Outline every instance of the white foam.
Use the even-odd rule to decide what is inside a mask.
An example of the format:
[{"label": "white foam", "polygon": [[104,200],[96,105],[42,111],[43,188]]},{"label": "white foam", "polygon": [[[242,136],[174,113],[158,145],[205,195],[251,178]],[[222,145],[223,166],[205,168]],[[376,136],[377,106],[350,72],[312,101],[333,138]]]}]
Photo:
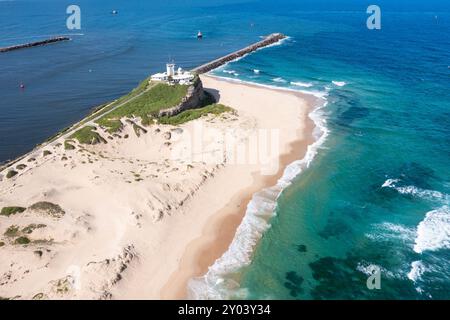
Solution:
[{"label": "white foam", "polygon": [[227,66],[231,63],[236,62],[260,50],[261,50],[272,47],[281,45],[286,41],[291,40],[291,37],[287,37],[285,38],[280,40],[270,45],[259,48],[254,51],[251,52],[243,55],[243,56],[238,57],[222,65],[215,69],[210,70],[209,72],[211,72],[217,69],[226,67]]},{"label": "white foam", "polygon": [[424,199],[431,200],[448,200],[449,196],[438,191],[418,188],[414,186],[396,186],[401,181],[398,179],[388,179],[383,183],[382,188],[392,188],[401,194],[408,195]]},{"label": "white foam", "polygon": [[392,278],[398,278],[399,276],[398,274],[394,274],[394,273],[381,266],[363,261],[359,262],[356,268],[356,270],[361,272],[368,276],[370,276],[374,274],[374,272],[379,270],[381,274],[385,277]]},{"label": "white foam", "polygon": [[381,272],[381,267],[377,265],[373,264],[367,264],[363,262],[359,262],[356,269],[361,272],[368,276],[371,276],[374,272],[376,270],[380,270]]},{"label": "white foam", "polygon": [[260,70],[256,69],[255,69],[252,71],[256,74],[260,74]]},{"label": "white foam", "polygon": [[418,253],[422,253],[425,251],[435,251],[441,249],[446,249],[450,248],[450,209],[446,204],[445,206],[427,213],[423,221],[421,221],[417,228],[417,236],[415,240],[414,251]]},{"label": "white foam", "polygon": [[397,179],[388,179],[383,183],[382,188],[389,187],[395,187],[395,184],[399,182],[399,180]]},{"label": "white foam", "polygon": [[304,87],[308,88],[313,86],[313,84],[311,83],[306,83],[298,81],[296,82],[290,82],[291,85],[297,86]]},{"label": "white foam", "polygon": [[233,74],[237,71],[231,70],[227,70],[225,69],[221,71],[224,73],[231,74]]},{"label": "white foam", "polygon": [[274,82],[281,83],[287,83],[287,80],[284,79],[280,77],[279,77],[272,79]]},{"label": "white foam", "polygon": [[327,105],[326,100],[323,100],[323,104],[319,106],[312,112],[309,115],[314,122],[316,126],[320,131],[318,138],[313,144],[309,145],[305,156],[302,160],[298,160],[288,165],[283,174],[275,186],[263,190],[253,195],[252,199],[247,207],[246,213],[241,223],[231,244],[226,252],[210,266],[208,272],[202,277],[191,279],[188,285],[189,298],[196,299],[226,299],[232,297],[236,297],[245,298],[246,293],[245,289],[240,289],[239,284],[227,276],[250,264],[254,248],[264,233],[270,226],[269,221],[274,216],[278,198],[283,190],[290,185],[293,179],[309,166],[329,134],[323,114],[322,109]]},{"label": "white foam", "polygon": [[396,239],[411,243],[414,241],[416,232],[415,228],[409,228],[403,225],[385,222],[380,224],[376,224],[374,227],[375,230],[371,233],[365,235],[369,238],[376,241],[386,241],[386,239]]},{"label": "white foam", "polygon": [[418,281],[426,270],[425,266],[422,261],[414,261],[411,265],[411,269],[407,276],[411,281],[416,282]]},{"label": "white foam", "polygon": [[342,87],[346,85],[348,83],[341,81],[332,81],[333,84],[339,87]]},{"label": "white foam", "polygon": [[297,92],[309,95],[313,95],[314,97],[322,99],[324,102],[323,108],[327,105],[326,97],[327,98],[329,94],[327,91],[303,90],[295,89],[289,87],[285,87],[273,85],[262,84],[254,82],[241,80],[242,79],[236,79],[209,74],[210,77],[212,77],[226,81],[237,83],[253,85],[271,89],[287,91],[292,92]]}]

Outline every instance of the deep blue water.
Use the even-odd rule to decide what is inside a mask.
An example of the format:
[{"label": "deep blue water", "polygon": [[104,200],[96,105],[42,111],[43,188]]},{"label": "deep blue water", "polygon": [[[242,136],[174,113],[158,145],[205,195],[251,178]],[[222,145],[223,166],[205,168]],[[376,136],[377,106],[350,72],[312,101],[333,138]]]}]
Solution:
[{"label": "deep blue water", "polygon": [[[220,76],[306,91],[325,95],[328,103],[322,112],[330,133],[312,164],[281,195],[272,225],[256,248],[251,264],[239,271],[240,294],[250,298],[320,299],[354,298],[359,299],[450,299],[450,89],[450,4],[446,1],[377,1],[382,10],[382,30],[372,31],[366,28],[366,1],[280,1],[245,2],[212,1],[127,1],[78,1],[82,11],[82,36],[74,36],[71,42],[0,55],[0,159],[4,160],[21,154],[50,135],[81,118],[94,106],[122,95],[151,73],[159,70],[170,57],[187,69],[255,41],[261,35],[277,31],[291,36],[282,45],[264,49],[215,71]],[[0,46],[16,43],[32,36],[65,33],[66,3],[58,1],[0,1]],[[367,271],[372,265],[381,268],[381,290],[370,290],[366,287]],[[199,42],[194,38],[198,29],[203,31],[205,39]],[[17,87],[20,82],[27,84],[23,92]],[[112,9],[120,10],[118,16],[109,15]]]}]

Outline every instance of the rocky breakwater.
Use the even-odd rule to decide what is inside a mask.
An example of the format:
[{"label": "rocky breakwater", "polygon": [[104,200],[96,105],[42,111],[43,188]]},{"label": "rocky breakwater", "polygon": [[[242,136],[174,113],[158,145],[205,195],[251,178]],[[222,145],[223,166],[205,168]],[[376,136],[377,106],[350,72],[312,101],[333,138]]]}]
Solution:
[{"label": "rocky breakwater", "polygon": [[186,110],[201,107],[202,103],[206,97],[201,79],[197,75],[192,84],[188,88],[186,96],[182,100],[179,104],[171,108],[163,109],[159,111],[159,117],[169,116],[174,116]]},{"label": "rocky breakwater", "polygon": [[72,40],[68,37],[63,36],[59,37],[56,37],[40,41],[33,42],[22,44],[11,46],[6,47],[2,47],[0,48],[0,52],[6,52],[25,48],[29,48],[33,47],[46,45],[58,42]]},{"label": "rocky breakwater", "polygon": [[278,42],[286,38],[285,34],[277,33],[273,33],[266,37],[263,40],[248,46],[240,50],[220,58],[198,67],[192,70],[192,72],[199,74],[205,73],[217,68],[229,62],[239,58],[245,55],[253,52],[261,48],[263,48]]}]

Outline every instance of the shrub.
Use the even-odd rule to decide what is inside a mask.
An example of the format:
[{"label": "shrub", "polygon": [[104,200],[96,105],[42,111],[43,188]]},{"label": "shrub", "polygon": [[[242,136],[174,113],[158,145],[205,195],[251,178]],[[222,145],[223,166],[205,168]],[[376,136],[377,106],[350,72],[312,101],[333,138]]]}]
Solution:
[{"label": "shrub", "polygon": [[26,208],[14,206],[10,207],[5,207],[1,209],[0,215],[7,216],[9,217],[10,216],[15,214],[24,212],[26,209]]},{"label": "shrub", "polygon": [[23,236],[18,238],[17,238],[14,243],[16,244],[25,245],[30,243],[31,241],[27,237]]},{"label": "shrub", "polygon": [[62,217],[65,213],[65,212],[59,205],[51,203],[52,202],[41,201],[43,202],[38,202],[29,207],[30,210],[40,213],[45,214],[51,215],[52,216],[58,218]]},{"label": "shrub", "polygon": [[10,170],[6,175],[6,178],[10,179],[11,178],[17,175],[18,173],[18,172],[14,170]]},{"label": "shrub", "polygon": [[94,126],[87,126],[78,130],[74,133],[73,133],[71,137],[72,139],[76,139],[82,144],[86,144],[93,145],[101,143],[107,143],[105,139],[97,132],[96,131],[96,127]]},{"label": "shrub", "polygon": [[11,225],[5,232],[4,235],[8,237],[12,237],[17,236],[19,231],[19,227],[15,225]]},{"label": "shrub", "polygon": [[70,143],[68,142],[70,141],[65,141],[64,144],[64,149],[67,150],[74,150],[75,148],[75,146]]},{"label": "shrub", "polygon": [[44,224],[37,224],[39,225],[33,224],[31,224],[26,227],[22,229],[22,233],[29,234],[31,234],[35,229],[44,228],[47,226]]},{"label": "shrub", "polygon": [[232,108],[225,106],[221,104],[213,104],[202,108],[194,109],[187,110],[182,112],[177,115],[170,117],[166,116],[159,119],[159,122],[163,124],[175,125],[179,125],[199,118],[208,114],[212,114],[216,115],[227,112],[235,112]]}]

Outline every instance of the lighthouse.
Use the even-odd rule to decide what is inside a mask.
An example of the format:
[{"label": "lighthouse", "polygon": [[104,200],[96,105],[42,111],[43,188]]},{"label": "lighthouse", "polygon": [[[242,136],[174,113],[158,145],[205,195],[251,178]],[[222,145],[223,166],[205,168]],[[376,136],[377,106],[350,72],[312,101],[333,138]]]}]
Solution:
[{"label": "lighthouse", "polygon": [[175,74],[175,64],[173,63],[168,63],[167,65],[166,63],[167,76],[169,77],[173,77]]}]

